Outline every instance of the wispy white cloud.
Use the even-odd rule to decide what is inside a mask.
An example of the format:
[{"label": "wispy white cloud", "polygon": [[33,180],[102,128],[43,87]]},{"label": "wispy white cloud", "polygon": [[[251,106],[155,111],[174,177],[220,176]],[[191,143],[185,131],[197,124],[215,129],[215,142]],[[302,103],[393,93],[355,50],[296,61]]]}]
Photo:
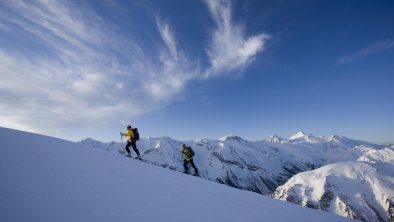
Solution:
[{"label": "wispy white cloud", "polygon": [[[160,47],[158,55],[159,63],[150,63],[143,68],[148,72],[147,79],[143,84],[147,96],[149,96],[151,101],[169,101],[184,88],[188,81],[196,77],[200,71],[198,66],[190,61],[185,52],[177,48],[175,34],[171,29],[170,25],[157,18],[156,23],[163,45]],[[162,102],[161,105],[165,105]]]},{"label": "wispy white cloud", "polygon": [[269,36],[264,34],[245,37],[243,25],[232,24],[230,5],[227,1],[206,1],[216,25],[211,42],[206,51],[211,63],[211,67],[200,67],[199,62],[190,57],[177,44],[176,34],[169,23],[157,18],[155,24],[159,34],[154,53],[148,51],[135,39],[130,31],[123,31],[115,24],[111,23],[83,4],[75,5],[67,1],[30,1],[14,0],[0,3],[4,11],[0,11],[0,33],[21,33],[29,37],[30,45],[23,43],[27,47],[32,46],[32,49],[6,47],[0,43],[0,122],[1,126],[21,129],[48,134],[52,134],[89,126],[103,126],[113,123],[125,123],[132,117],[160,109],[170,103],[185,87],[192,80],[217,75],[242,69],[260,52],[264,50],[264,45]]},{"label": "wispy white cloud", "polygon": [[245,27],[241,24],[237,24],[232,21],[231,6],[230,1],[222,0],[206,0],[205,2],[216,25],[216,27],[212,33],[211,42],[206,51],[210,60],[211,66],[207,71],[205,75],[206,77],[225,74],[228,74],[234,71],[241,70],[247,66],[255,57],[258,53],[264,51],[267,40],[271,38],[269,34],[260,34],[252,36],[245,36]]},{"label": "wispy white cloud", "polygon": [[[25,32],[45,46],[39,50],[48,52],[51,56],[38,56],[34,52],[29,55],[0,47],[0,91],[4,94],[0,98],[0,121],[3,126],[14,127],[24,126],[37,132],[45,132],[52,131],[61,127],[74,127],[94,124],[103,125],[113,121],[120,122],[134,116],[161,108],[170,102],[173,96],[182,90],[187,81],[195,76],[197,68],[191,67],[185,55],[178,59],[178,55],[185,54],[177,49],[174,35],[168,24],[158,21],[158,26],[163,42],[159,51],[159,63],[145,54],[141,47],[132,38],[114,28],[115,24],[107,24],[100,17],[88,8],[80,9],[66,2],[50,1],[14,1],[4,3],[7,8],[13,12],[15,16],[0,16],[1,24],[13,24],[9,28]],[[120,58],[127,62],[119,62]]]},{"label": "wispy white cloud", "polygon": [[163,23],[158,17],[157,20],[157,25],[161,36],[170,53],[171,53],[171,57],[176,61],[178,57],[178,55],[175,37],[173,36],[174,34],[170,29],[169,25],[167,23]]},{"label": "wispy white cloud", "polygon": [[336,62],[338,64],[345,64],[350,63],[356,60],[361,60],[366,58],[371,55],[394,48],[394,41],[381,41],[383,42],[378,42],[368,47],[362,49],[352,54],[339,58]]}]

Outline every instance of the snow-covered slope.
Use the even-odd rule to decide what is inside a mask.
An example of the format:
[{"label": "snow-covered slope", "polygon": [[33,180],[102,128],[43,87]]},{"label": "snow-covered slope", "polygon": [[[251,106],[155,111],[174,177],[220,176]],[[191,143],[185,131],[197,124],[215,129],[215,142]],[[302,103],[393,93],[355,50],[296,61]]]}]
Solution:
[{"label": "snow-covered slope", "polygon": [[379,162],[388,163],[394,165],[394,155],[393,153],[394,147],[387,148],[378,150],[372,150],[367,152],[357,160],[359,161],[363,161],[371,163],[375,163]]},{"label": "snow-covered slope", "polygon": [[[178,141],[169,137],[151,138],[141,138],[137,145],[145,161],[179,171],[183,170],[180,146],[185,143],[191,146],[196,153],[195,162],[200,171],[202,177],[235,187],[264,194],[271,194],[278,186],[282,185],[295,174],[317,168],[324,165],[341,161],[356,160],[367,152],[382,148],[382,146],[360,141],[352,140],[345,137],[337,136],[319,137],[301,132],[287,139],[274,135],[262,141],[248,141],[236,136],[226,136],[217,140],[209,140],[203,139],[191,141]],[[80,143],[106,150],[110,150],[124,153],[124,147],[119,143],[103,143],[87,138]]]},{"label": "snow-covered slope", "polygon": [[309,207],[364,221],[388,221],[388,203],[387,199],[394,196],[394,152],[392,148],[388,148],[380,150],[372,150],[368,152],[357,161],[350,161],[331,164],[315,170],[298,174],[290,179],[285,185],[279,187],[272,196],[275,198],[295,203]]},{"label": "snow-covered slope", "polygon": [[42,222],[63,221],[163,221],[213,221],[217,222],[240,221],[319,221],[323,222],[340,221],[349,221],[336,215],[304,208],[291,204],[271,199],[254,193],[231,188],[196,177],[186,175],[139,161],[67,141],[8,129],[0,128],[0,221],[38,221]]}]

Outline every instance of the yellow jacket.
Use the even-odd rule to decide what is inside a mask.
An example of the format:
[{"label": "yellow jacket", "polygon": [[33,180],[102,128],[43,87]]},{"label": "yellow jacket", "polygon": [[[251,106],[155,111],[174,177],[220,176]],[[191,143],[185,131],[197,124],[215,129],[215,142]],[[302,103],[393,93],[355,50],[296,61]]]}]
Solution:
[{"label": "yellow jacket", "polygon": [[121,135],[126,136],[128,137],[128,141],[132,141],[133,137],[134,139],[134,134],[132,130],[132,127],[131,129],[127,129],[129,130],[125,133],[121,133]]}]

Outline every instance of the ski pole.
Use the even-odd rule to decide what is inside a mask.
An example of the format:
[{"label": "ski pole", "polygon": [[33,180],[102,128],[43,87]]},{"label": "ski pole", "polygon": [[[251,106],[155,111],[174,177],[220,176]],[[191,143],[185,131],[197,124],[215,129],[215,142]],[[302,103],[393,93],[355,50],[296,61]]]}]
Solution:
[{"label": "ski pole", "polygon": [[123,140],[121,132],[120,134],[122,143],[122,148],[123,146]]}]

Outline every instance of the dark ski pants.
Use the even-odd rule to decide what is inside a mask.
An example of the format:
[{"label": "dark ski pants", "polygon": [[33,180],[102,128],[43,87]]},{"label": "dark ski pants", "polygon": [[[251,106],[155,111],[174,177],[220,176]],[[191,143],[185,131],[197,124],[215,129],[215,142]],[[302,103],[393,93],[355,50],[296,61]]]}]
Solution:
[{"label": "dark ski pants", "polygon": [[132,140],[134,141],[128,141],[126,147],[125,147],[127,152],[130,154],[130,150],[129,147],[132,146],[134,151],[135,151],[137,155],[140,155],[139,151],[136,146],[136,141]]},{"label": "dark ski pants", "polygon": [[183,164],[185,172],[188,172],[188,168],[187,166],[189,162],[193,168],[195,172],[195,174],[198,174],[198,170],[194,163],[193,159],[192,159],[188,161],[189,160],[184,159],[184,163]]}]

